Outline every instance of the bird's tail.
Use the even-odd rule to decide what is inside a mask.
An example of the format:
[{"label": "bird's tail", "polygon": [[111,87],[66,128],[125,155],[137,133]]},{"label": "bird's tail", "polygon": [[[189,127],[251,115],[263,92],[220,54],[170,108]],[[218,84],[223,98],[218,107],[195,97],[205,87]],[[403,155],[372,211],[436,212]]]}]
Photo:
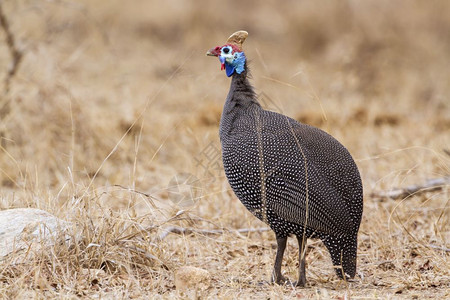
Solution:
[{"label": "bird's tail", "polygon": [[343,279],[349,279],[354,277],[356,273],[357,246],[357,235],[353,236],[341,237],[338,238],[330,236],[322,240],[330,253],[332,261],[338,276]]}]

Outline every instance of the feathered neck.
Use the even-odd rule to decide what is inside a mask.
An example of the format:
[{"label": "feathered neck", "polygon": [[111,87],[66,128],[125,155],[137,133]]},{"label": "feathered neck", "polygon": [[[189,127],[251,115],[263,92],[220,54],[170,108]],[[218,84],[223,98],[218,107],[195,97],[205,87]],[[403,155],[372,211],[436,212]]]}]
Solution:
[{"label": "feathered neck", "polygon": [[253,110],[262,110],[261,105],[258,103],[256,95],[253,88],[248,79],[249,70],[246,64],[244,71],[240,74],[234,73],[232,77],[230,89],[224,106],[220,123],[220,135],[221,141],[225,137],[231,134],[234,129],[243,125],[241,117],[244,117],[245,120],[249,120],[249,114],[253,119],[254,115]]},{"label": "feathered neck", "polygon": [[253,87],[249,81],[249,70],[246,62],[244,66],[244,71],[240,74],[235,72],[232,77],[230,88],[225,105],[224,110],[228,110],[237,109],[238,107],[245,108],[251,105],[256,105],[260,107]]}]

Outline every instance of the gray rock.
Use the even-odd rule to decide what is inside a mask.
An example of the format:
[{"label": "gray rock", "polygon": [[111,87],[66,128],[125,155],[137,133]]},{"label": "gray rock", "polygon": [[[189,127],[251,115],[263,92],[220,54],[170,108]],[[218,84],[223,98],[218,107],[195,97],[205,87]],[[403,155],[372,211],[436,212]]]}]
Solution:
[{"label": "gray rock", "polygon": [[19,208],[0,211],[0,259],[12,253],[25,249],[52,245],[57,241],[69,239],[65,234],[68,228],[69,223],[57,218],[46,211],[30,208]]}]

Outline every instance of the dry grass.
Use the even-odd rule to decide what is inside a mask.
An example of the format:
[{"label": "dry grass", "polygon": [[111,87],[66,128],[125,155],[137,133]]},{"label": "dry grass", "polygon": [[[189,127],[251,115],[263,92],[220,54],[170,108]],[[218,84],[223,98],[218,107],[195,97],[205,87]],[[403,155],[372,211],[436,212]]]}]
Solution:
[{"label": "dry grass", "polygon": [[[120,1],[44,1],[24,0],[1,2],[23,56],[19,69],[10,83],[10,91],[0,97],[0,186],[0,209],[19,207],[41,208],[73,223],[72,242],[41,250],[25,260],[20,253],[0,262],[0,298],[158,298],[185,297],[175,290],[173,276],[175,270],[184,264],[202,267],[211,273],[214,286],[196,296],[216,298],[365,298],[449,298],[450,253],[429,246],[450,248],[449,211],[450,187],[397,200],[381,200],[370,197],[372,192],[422,182],[429,178],[447,176],[450,172],[450,157],[444,152],[450,150],[450,38],[450,1],[351,1],[338,3],[309,1],[247,1],[196,1],[138,1],[125,5]],[[347,146],[359,165],[365,188],[364,215],[359,239],[358,278],[348,284],[336,278],[325,248],[318,242],[311,242],[307,259],[308,287],[302,290],[259,283],[269,278],[275,254],[274,235],[270,232],[238,234],[233,229],[266,227],[245,210],[230,190],[216,155],[219,148],[218,121],[229,83],[216,61],[204,56],[206,50],[223,42],[229,34],[239,29],[245,29],[251,33],[245,46],[251,61],[254,85],[264,96],[267,106],[328,131]],[[160,236],[168,226],[202,229],[226,229],[223,234],[205,235],[197,232],[187,235],[170,234],[161,241]],[[283,269],[291,279],[297,276],[297,245],[290,241]],[[4,35],[0,35],[0,70],[7,70],[11,61]],[[179,208],[172,203],[178,187],[197,198]],[[181,173],[194,175],[187,185],[168,186],[188,178]],[[8,72],[2,71],[2,83]]]}]

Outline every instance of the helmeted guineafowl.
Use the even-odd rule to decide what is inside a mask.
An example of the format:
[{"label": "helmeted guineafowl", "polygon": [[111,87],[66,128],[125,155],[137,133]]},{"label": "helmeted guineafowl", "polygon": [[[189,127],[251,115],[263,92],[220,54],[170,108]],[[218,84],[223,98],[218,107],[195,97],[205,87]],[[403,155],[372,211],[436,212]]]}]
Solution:
[{"label": "helmeted guineafowl", "polygon": [[206,55],[218,57],[228,77],[232,77],[230,90],[224,106],[220,123],[220,136],[225,173],[233,190],[245,207],[261,220],[268,224],[275,233],[277,241],[277,250],[272,279],[275,283],[283,283],[288,280],[281,275],[281,266],[288,235],[296,235],[299,245],[299,279],[296,285],[305,286],[305,247],[307,238],[320,238],[329,251],[338,276],[342,278],[353,278],[356,272],[357,236],[362,216],[363,202],[363,193],[361,180],[356,164],[346,148],[330,135],[319,129],[298,122],[286,116],[262,108],[247,77],[248,71],[246,58],[241,46],[249,33],[240,30],[231,36],[225,45],[210,49]]}]

